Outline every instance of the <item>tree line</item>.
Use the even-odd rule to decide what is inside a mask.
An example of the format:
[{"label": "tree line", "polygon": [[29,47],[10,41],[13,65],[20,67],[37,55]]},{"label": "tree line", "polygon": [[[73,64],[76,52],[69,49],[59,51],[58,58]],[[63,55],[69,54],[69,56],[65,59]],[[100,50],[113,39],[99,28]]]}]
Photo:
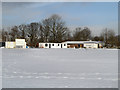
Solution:
[{"label": "tree line", "polygon": [[100,36],[92,36],[92,34],[91,30],[87,27],[82,28],[80,27],[76,27],[75,30],[70,30],[66,25],[65,21],[63,21],[61,17],[59,15],[55,14],[51,16],[45,19],[44,19],[40,22],[33,22],[29,24],[23,24],[16,26],[11,27],[10,30],[5,30],[3,27],[2,34],[2,41],[15,41],[16,37],[18,39],[25,39],[28,45],[32,47],[38,47],[38,43],[41,42],[55,42],[53,43],[68,41],[86,41],[88,40],[101,41],[105,42],[105,46],[108,47],[116,47],[120,46],[120,39],[119,41],[120,35],[115,35],[115,32],[112,30],[108,30],[107,28],[102,32]]}]

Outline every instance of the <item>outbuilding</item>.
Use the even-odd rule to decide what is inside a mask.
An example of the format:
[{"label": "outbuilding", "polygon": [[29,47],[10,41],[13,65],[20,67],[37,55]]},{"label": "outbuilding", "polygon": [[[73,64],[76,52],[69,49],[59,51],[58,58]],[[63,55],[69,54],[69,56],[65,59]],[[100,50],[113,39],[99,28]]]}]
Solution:
[{"label": "outbuilding", "polygon": [[67,47],[70,48],[102,48],[103,47],[102,42],[96,41],[67,41],[63,43],[67,43]]},{"label": "outbuilding", "polygon": [[5,42],[5,48],[15,48],[16,44],[15,46],[15,42],[12,42],[9,41]]},{"label": "outbuilding", "polygon": [[5,42],[5,48],[26,48],[26,44],[25,39],[15,39],[15,42],[13,42],[9,41]]},{"label": "outbuilding", "polygon": [[25,39],[15,39],[16,47],[17,48],[26,48],[26,44]]},{"label": "outbuilding", "polygon": [[102,48],[103,47],[102,42],[96,41],[65,41],[67,42],[57,43],[39,43],[39,48]]}]

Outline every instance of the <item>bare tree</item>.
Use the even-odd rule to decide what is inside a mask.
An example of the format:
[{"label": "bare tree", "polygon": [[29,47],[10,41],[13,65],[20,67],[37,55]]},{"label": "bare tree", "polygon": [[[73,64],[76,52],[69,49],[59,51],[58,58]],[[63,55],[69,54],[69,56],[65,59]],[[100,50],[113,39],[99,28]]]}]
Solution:
[{"label": "bare tree", "polygon": [[7,40],[15,41],[16,38],[21,38],[26,39],[27,43],[28,44],[32,47],[36,47],[36,45],[40,42],[62,42],[68,40],[74,40],[79,41],[79,40],[83,41],[92,40],[90,39],[97,41],[104,41],[106,46],[108,46],[112,47],[117,46],[119,47],[120,46],[120,42],[119,40],[120,36],[115,36],[115,32],[112,30],[105,28],[107,29],[104,29],[100,36],[98,36],[92,37],[91,35],[91,31],[88,27],[80,28],[82,27],[77,27],[74,31],[74,33],[71,33],[69,29],[66,27],[65,23],[59,15],[55,14],[47,18],[42,20],[40,23],[36,22],[31,23],[27,25],[22,24],[18,26],[12,26],[14,27],[10,28],[10,31],[6,30],[3,29],[2,33],[2,37],[3,41],[9,41]]},{"label": "bare tree", "polygon": [[44,42],[44,38],[43,31],[43,27],[41,23],[37,24],[39,25],[38,31],[37,36],[38,34],[38,42]]},{"label": "bare tree", "polygon": [[102,36],[104,38],[105,46],[108,47],[112,47],[116,45],[116,43],[115,32],[112,30],[106,28],[106,29],[103,30],[101,34],[101,38]]},{"label": "bare tree", "polygon": [[2,32],[2,41],[6,41],[7,37],[6,38],[7,33],[3,28],[1,34]]},{"label": "bare tree", "polygon": [[73,40],[77,41],[81,40],[81,35],[82,37],[81,33],[82,29],[83,28],[77,27],[74,32],[73,35]]},{"label": "bare tree", "polygon": [[81,41],[85,40],[84,41],[92,39],[91,38],[91,32],[89,28],[85,27],[83,29],[79,27],[77,28],[76,29],[73,35],[74,40],[83,40]]},{"label": "bare tree", "polygon": [[61,17],[55,14],[53,15],[52,16],[48,18],[43,20],[42,23],[42,34],[44,38],[45,41],[43,42],[61,42],[66,38],[64,38],[67,33],[68,28],[65,26],[65,22],[63,21]]},{"label": "bare tree", "polygon": [[18,29],[18,26],[14,26],[14,28],[13,26],[10,32],[11,40],[11,41],[15,41],[16,38],[20,38],[20,33]]},{"label": "bare tree", "polygon": [[84,27],[84,28],[81,32],[83,41],[84,40],[90,40],[91,38],[91,32],[89,28],[88,27]]},{"label": "bare tree", "polygon": [[113,30],[109,30],[108,33],[108,44],[110,44],[112,48],[114,46],[116,42],[114,41],[116,41],[115,38],[115,32]]},{"label": "bare tree", "polygon": [[104,37],[102,36],[95,36],[94,38],[93,36],[93,41],[104,41]]},{"label": "bare tree", "polygon": [[21,25],[19,25],[18,28],[20,32],[20,38],[25,39],[26,37],[26,32],[27,26],[23,24]]},{"label": "bare tree", "polygon": [[72,39],[72,35],[70,30],[68,29],[70,28],[67,28],[66,33],[63,38],[63,41],[71,41]]},{"label": "bare tree", "polygon": [[41,33],[41,38],[44,38],[43,42],[44,41],[45,42],[49,42],[50,32],[50,19],[48,18],[49,19],[44,19],[42,22],[41,27],[40,25],[41,29],[40,27]]},{"label": "bare tree", "polygon": [[26,32],[28,39],[29,37],[29,42],[28,42],[31,47],[35,47],[36,45],[37,40],[38,36],[37,38],[38,27],[38,23],[32,23],[28,25],[27,26],[27,30],[26,28],[27,32],[27,34]]}]

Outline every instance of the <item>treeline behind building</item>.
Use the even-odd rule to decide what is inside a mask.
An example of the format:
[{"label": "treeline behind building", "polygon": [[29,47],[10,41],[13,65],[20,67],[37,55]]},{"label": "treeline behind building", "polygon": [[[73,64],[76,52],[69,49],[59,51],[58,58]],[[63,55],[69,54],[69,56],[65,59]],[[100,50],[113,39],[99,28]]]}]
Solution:
[{"label": "treeline behind building", "polygon": [[[107,30],[107,29],[102,32],[100,36],[97,36],[93,37],[91,33],[92,33],[90,29],[87,27],[83,27],[85,28],[78,27],[74,30],[72,30],[70,31],[66,24],[59,15],[53,14],[55,15],[50,16],[50,17],[45,19],[40,22],[36,22],[28,24],[27,25],[23,24],[16,26],[11,27],[10,30],[2,30],[2,41],[15,41],[15,39],[25,39],[28,45],[32,47],[38,47],[38,43],[41,42],[56,42],[73,41],[85,41],[90,40],[101,41],[105,42],[106,47],[118,47],[120,46],[120,42],[119,40],[120,36],[118,35],[116,36],[113,30]],[[71,32],[72,31],[74,32]]]}]

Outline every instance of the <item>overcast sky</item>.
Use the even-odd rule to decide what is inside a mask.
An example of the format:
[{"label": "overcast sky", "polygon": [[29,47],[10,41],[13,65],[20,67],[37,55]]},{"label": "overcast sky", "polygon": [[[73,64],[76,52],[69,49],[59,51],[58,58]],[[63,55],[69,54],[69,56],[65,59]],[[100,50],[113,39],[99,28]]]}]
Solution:
[{"label": "overcast sky", "polygon": [[66,22],[66,26],[67,26],[72,30],[76,27],[81,26],[79,27],[83,27],[85,26],[89,27],[94,35],[99,35],[99,34],[104,28],[108,28],[113,29],[116,33],[117,35],[118,27],[118,3],[116,2],[73,2],[36,2],[16,2],[3,2],[2,5],[2,21],[3,27],[10,27],[16,25],[24,24],[28,24],[32,22],[38,22],[45,18],[46,18],[52,15],[53,14],[57,14],[63,17],[61,18]]}]

